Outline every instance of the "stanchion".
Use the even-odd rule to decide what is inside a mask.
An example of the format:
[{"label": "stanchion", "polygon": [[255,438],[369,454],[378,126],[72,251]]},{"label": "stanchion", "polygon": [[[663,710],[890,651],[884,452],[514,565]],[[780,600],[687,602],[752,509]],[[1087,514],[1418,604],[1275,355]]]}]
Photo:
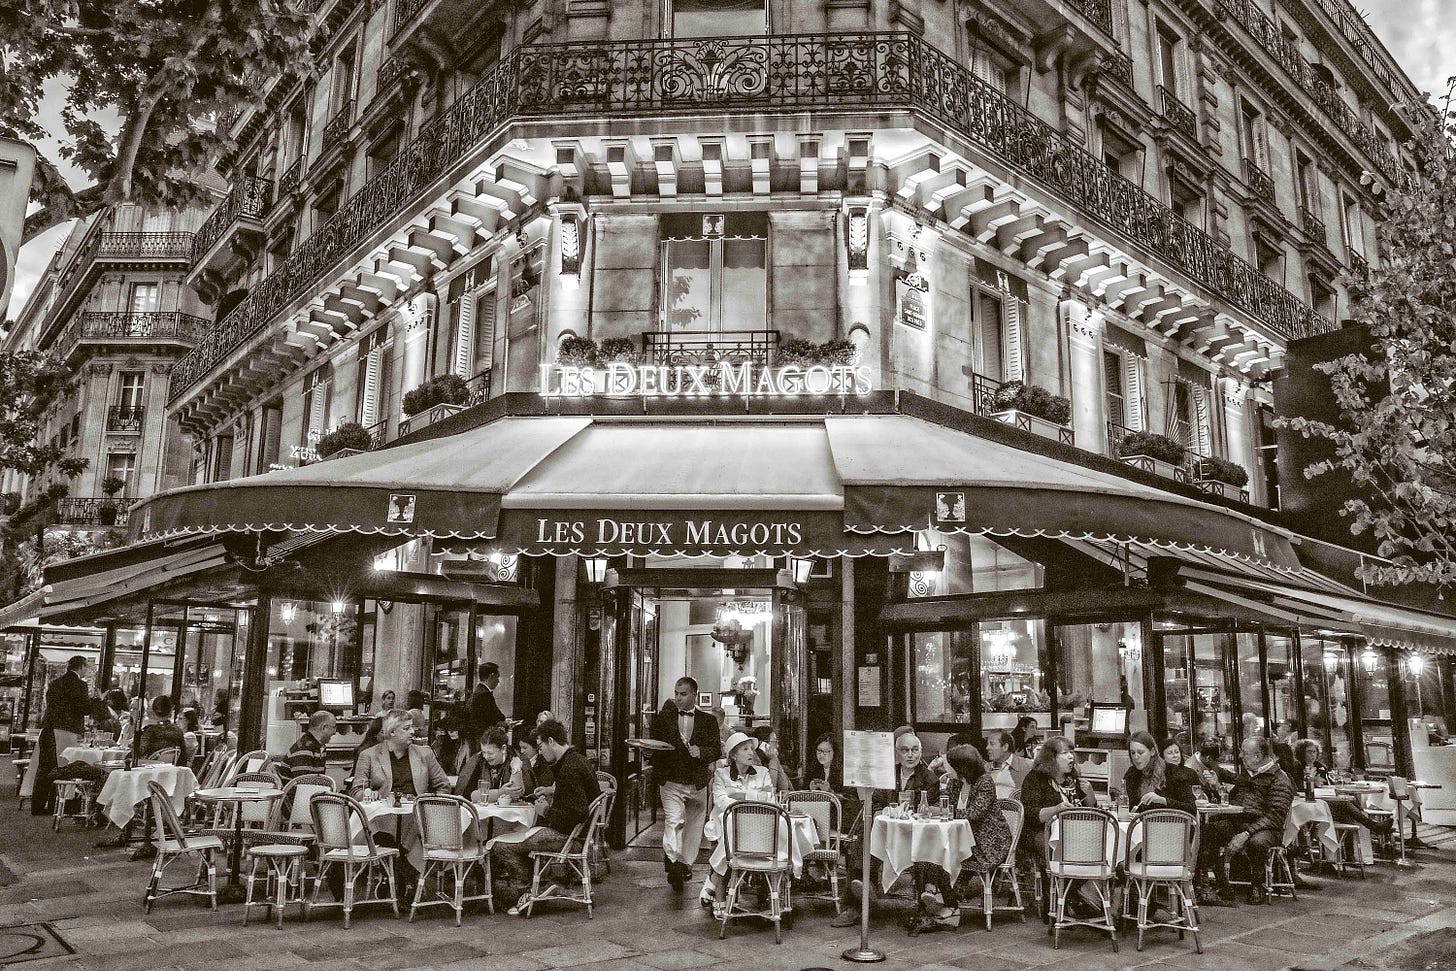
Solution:
[{"label": "stanchion", "polygon": [[871,834],[873,819],[872,797],[874,790],[860,785],[858,792],[862,807],[862,858],[860,940],[858,948],[851,947],[842,953],[843,960],[859,963],[873,963],[886,961],[886,954],[869,947],[868,928],[871,889]]}]

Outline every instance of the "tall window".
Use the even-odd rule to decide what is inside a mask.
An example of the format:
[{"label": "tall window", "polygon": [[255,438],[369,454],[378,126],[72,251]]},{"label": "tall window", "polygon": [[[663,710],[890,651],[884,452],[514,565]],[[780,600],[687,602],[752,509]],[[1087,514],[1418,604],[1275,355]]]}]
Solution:
[{"label": "tall window", "polygon": [[1275,427],[1275,414],[1269,406],[1260,404],[1258,408],[1257,418],[1258,450],[1260,467],[1264,477],[1266,502],[1272,508],[1279,508],[1279,481],[1277,433]]},{"label": "tall window", "polygon": [[107,477],[114,477],[124,480],[125,485],[121,493],[123,497],[130,498],[136,496],[136,474],[137,458],[135,453],[109,453],[107,457]]},{"label": "tall window", "polygon": [[1268,173],[1267,156],[1263,116],[1259,109],[1247,101],[1241,101],[1240,110],[1240,135],[1244,157],[1262,172]]},{"label": "tall window", "polygon": [[225,481],[231,477],[234,439],[232,434],[219,435],[214,441],[213,462],[213,473],[211,481]]},{"label": "tall window", "polygon": [[376,329],[365,337],[361,345],[359,360],[357,421],[367,429],[388,416],[385,412],[385,399],[391,385],[391,345],[387,326]]},{"label": "tall window", "polygon": [[766,287],[767,217],[761,214],[710,214],[679,217],[665,216],[662,221],[662,257],[663,264],[662,329],[670,332],[697,331],[710,332],[760,330],[766,328]]},{"label": "tall window", "polygon": [[980,373],[998,381],[1024,380],[1025,375],[1025,342],[1023,336],[1025,317],[1025,303],[1008,293],[977,286],[972,293],[976,349]]},{"label": "tall window", "polygon": [[310,100],[310,92],[306,92],[293,102],[288,111],[285,133],[285,153],[290,165],[305,154],[305,141],[307,126],[307,106]]},{"label": "tall window", "polygon": [[145,377],[143,372],[122,372],[119,377],[118,396],[118,405],[122,410],[138,411],[142,409],[144,405]]},{"label": "tall window", "polygon": [[305,381],[304,418],[301,434],[300,445],[307,447],[313,445],[328,429],[332,399],[332,372],[330,367],[326,366],[317,369],[311,373]]},{"label": "tall window", "polygon": [[997,91],[1020,100],[1022,69],[997,51],[973,40],[971,63],[973,73],[987,82]]},{"label": "tall window", "polygon": [[258,443],[257,472],[265,472],[280,463],[280,454],[282,422],[282,409],[280,404],[273,404],[264,407],[260,413]]},{"label": "tall window", "polygon": [[1203,456],[1210,456],[1212,452],[1211,412],[1208,387],[1182,379],[1175,379],[1172,384],[1172,392],[1165,433],[1191,451]]},{"label": "tall window", "polygon": [[160,283],[133,283],[130,287],[128,299],[128,308],[130,313],[145,313],[158,311],[160,300]]},{"label": "tall window", "polygon": [[768,30],[768,14],[765,0],[672,0],[672,31],[674,37],[688,37],[754,35],[766,34]]},{"label": "tall window", "polygon": [[355,43],[351,42],[339,54],[335,61],[332,83],[330,113],[331,117],[338,115],[355,96],[355,89],[357,58],[357,48]]},{"label": "tall window", "polygon": [[1168,91],[1183,100],[1178,77],[1178,66],[1180,51],[1181,38],[1169,25],[1160,22],[1157,27],[1157,62],[1159,70],[1159,83]]},{"label": "tall window", "polygon": [[1364,249],[1361,213],[1358,201],[1348,195],[1342,195],[1341,220],[1342,238],[1348,255],[1354,257],[1363,256]]},{"label": "tall window", "polygon": [[1303,151],[1295,149],[1295,163],[1300,206],[1318,217],[1320,213],[1320,203],[1317,170],[1309,157]]},{"label": "tall window", "polygon": [[1255,262],[1267,277],[1282,286],[1285,282],[1285,255],[1282,249],[1261,235],[1255,235],[1254,240],[1254,250]]}]

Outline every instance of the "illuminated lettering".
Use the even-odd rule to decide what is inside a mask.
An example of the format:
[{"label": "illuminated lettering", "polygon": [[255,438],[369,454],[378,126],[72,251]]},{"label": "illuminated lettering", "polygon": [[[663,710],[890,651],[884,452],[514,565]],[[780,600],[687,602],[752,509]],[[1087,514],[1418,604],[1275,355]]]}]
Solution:
[{"label": "illuminated lettering", "polygon": [[869,368],[856,365],[786,365],[772,369],[753,363],[706,365],[634,365],[615,361],[600,368],[552,364],[540,364],[539,392],[543,398],[586,398],[600,395],[622,397],[722,396],[727,397],[784,397],[869,394],[874,386]]}]

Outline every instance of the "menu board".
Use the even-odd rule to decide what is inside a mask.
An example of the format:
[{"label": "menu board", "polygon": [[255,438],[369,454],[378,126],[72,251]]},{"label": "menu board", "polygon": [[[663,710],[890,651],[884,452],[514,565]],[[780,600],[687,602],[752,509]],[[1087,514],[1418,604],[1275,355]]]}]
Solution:
[{"label": "menu board", "polygon": [[843,779],[845,787],[890,790],[895,788],[894,736],[889,732],[845,731],[843,745]]}]

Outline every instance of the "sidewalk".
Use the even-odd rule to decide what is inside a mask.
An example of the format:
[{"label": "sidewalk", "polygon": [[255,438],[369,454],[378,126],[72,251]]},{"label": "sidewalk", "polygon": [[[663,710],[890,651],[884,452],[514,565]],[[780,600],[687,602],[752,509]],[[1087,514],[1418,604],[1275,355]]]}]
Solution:
[{"label": "sidewalk", "polygon": [[[322,912],[305,925],[291,909],[282,931],[260,919],[242,928],[240,907],[223,907],[217,913],[179,898],[162,901],[146,916],[141,903],[149,865],[128,861],[126,851],[94,849],[100,831],[67,827],[55,835],[47,820],[15,811],[12,785],[0,785],[0,861],[10,874],[0,873],[0,962],[33,971],[56,968],[109,969],[280,969],[307,964],[316,969],[448,968],[499,971],[735,968],[768,971],[853,967],[838,956],[858,938],[857,931],[829,928],[830,905],[809,902],[777,947],[767,923],[735,921],[724,940],[692,894],[676,898],[665,885],[660,863],[617,860],[598,893],[594,920],[578,908],[553,905],[529,920],[467,911],[463,928],[455,928],[449,908],[430,908],[413,925],[377,907],[356,911],[352,929],[344,931],[338,911]],[[1267,906],[1204,910],[1203,956],[1171,932],[1153,933],[1141,954],[1127,938],[1116,955],[1105,937],[1075,930],[1065,933],[1058,951],[1042,924],[999,917],[992,932],[968,915],[959,930],[911,938],[897,924],[910,901],[884,908],[872,924],[871,943],[890,955],[884,969],[1051,968],[1084,971],[1136,967],[1268,971],[1289,967],[1314,971],[1446,967],[1456,936],[1456,853],[1422,850],[1414,867],[1375,866],[1365,879],[1320,877],[1321,890]]]}]

